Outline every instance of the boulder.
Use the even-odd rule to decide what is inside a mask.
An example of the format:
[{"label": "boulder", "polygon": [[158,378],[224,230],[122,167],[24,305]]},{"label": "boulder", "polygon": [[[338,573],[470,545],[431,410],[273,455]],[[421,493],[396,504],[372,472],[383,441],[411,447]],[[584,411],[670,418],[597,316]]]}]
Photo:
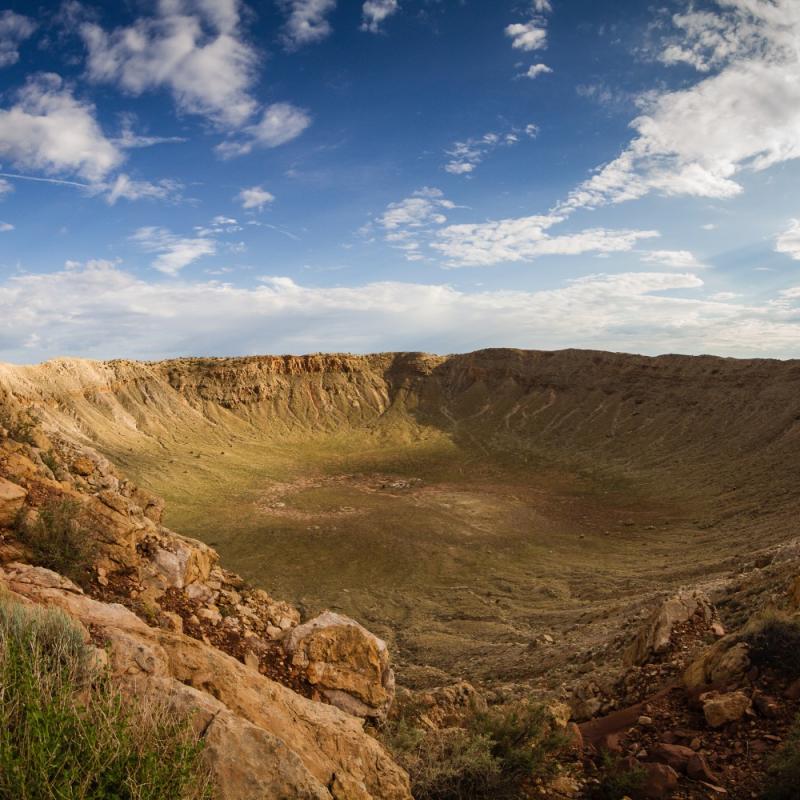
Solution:
[{"label": "boulder", "polygon": [[19,485],[0,477],[0,528],[12,526],[27,497],[27,491]]},{"label": "boulder", "polygon": [[750,698],[743,692],[737,691],[728,693],[710,692],[701,695],[700,700],[702,704],[704,715],[709,726],[713,728],[718,728],[742,718],[751,707]]},{"label": "boulder", "polygon": [[385,716],[394,698],[395,690],[394,674],[389,662],[389,654],[385,643],[350,618],[328,611],[292,630],[283,640],[283,645],[293,664],[320,693],[331,704],[355,716],[367,718],[381,718]]},{"label": "boulder", "polygon": [[626,650],[623,657],[627,665],[640,665],[645,663],[655,655],[663,654],[668,649],[673,631],[676,625],[687,622],[697,615],[701,617],[705,624],[710,625],[714,615],[713,607],[706,595],[700,592],[683,592],[665,601],[655,609]]},{"label": "boulder", "polygon": [[645,779],[642,792],[645,797],[654,800],[659,800],[671,796],[673,790],[677,788],[679,781],[678,773],[671,767],[665,764],[657,763],[645,763],[641,765],[645,771]]},{"label": "boulder", "polygon": [[748,645],[732,636],[727,636],[705,650],[688,666],[683,675],[683,683],[690,693],[699,693],[713,687],[720,688],[742,685],[750,668],[749,649]]},{"label": "boulder", "polygon": [[651,751],[651,757],[654,761],[668,765],[678,772],[686,772],[689,761],[695,754],[691,748],[681,745],[662,743],[658,743]]}]

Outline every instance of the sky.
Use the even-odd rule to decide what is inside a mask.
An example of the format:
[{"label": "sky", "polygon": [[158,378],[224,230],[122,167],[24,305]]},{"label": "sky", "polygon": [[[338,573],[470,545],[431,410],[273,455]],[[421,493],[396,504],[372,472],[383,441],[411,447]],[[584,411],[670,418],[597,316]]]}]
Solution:
[{"label": "sky", "polygon": [[465,352],[485,347],[564,348],[776,358],[800,357],[800,3],[795,0],[491,0],[122,0],[118,2],[0,2],[0,361],[30,363],[61,356],[152,359],[183,355],[392,351]]}]

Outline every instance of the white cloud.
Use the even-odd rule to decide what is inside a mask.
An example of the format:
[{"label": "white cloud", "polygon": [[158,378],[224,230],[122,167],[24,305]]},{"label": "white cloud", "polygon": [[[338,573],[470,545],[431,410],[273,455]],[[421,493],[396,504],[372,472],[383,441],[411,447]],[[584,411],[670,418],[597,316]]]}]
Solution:
[{"label": "white cloud", "polygon": [[491,346],[545,348],[582,347],[652,353],[666,352],[715,353],[740,356],[794,356],[800,343],[800,317],[792,295],[783,296],[784,306],[766,302],[760,306],[710,301],[694,295],[703,285],[699,278],[685,274],[636,273],[588,276],[545,291],[492,291],[464,292],[447,285],[396,282],[374,283],[348,288],[317,288],[300,285],[288,278],[268,278],[255,288],[238,288],[222,282],[146,281],[108,262],[96,261],[48,273],[4,277],[0,283],[0,359],[26,362],[66,354],[100,358],[159,358],[194,353],[221,355],[281,352],[418,350],[456,352]]},{"label": "white cloud", "polygon": [[508,25],[505,29],[506,36],[512,39],[512,48],[528,52],[545,48],[547,44],[547,30],[545,25],[539,20],[533,20],[527,23],[517,23]]},{"label": "white cloud", "polygon": [[535,138],[538,134],[539,128],[534,124],[529,124],[522,130],[513,128],[503,133],[489,132],[481,137],[455,142],[445,153],[449,158],[444,167],[447,172],[454,175],[470,175],[484,159],[496,149],[515,145],[519,143],[522,134],[530,138]]},{"label": "white cloud", "polygon": [[0,158],[7,158],[19,168],[39,170],[48,174],[76,174],[92,182],[101,180],[124,159],[122,153],[103,133],[94,116],[94,107],[75,98],[69,87],[56,74],[40,74],[30,79],[17,94],[17,102],[9,109],[0,109]]},{"label": "white cloud", "polygon": [[97,191],[102,192],[110,205],[114,205],[120,198],[132,201],[143,199],[167,200],[171,199],[176,200],[180,198],[180,192],[183,187],[180,183],[169,179],[165,179],[157,183],[135,180],[126,174],[122,173],[117,175],[111,183],[98,186]]},{"label": "white cloud", "polygon": [[275,148],[300,136],[311,124],[311,117],[306,111],[283,101],[266,107],[259,122],[243,129],[244,138],[223,142],[215,148],[221,157],[228,158],[249,154],[255,148]]},{"label": "white cloud", "polygon": [[241,204],[244,209],[256,209],[261,211],[265,205],[271,204],[275,199],[273,194],[265,190],[260,185],[248,188],[242,189],[236,198]]},{"label": "white cloud", "polygon": [[295,49],[304,45],[321,41],[330,35],[332,29],[326,17],[336,8],[336,0],[280,0],[280,5],[287,17],[284,29],[284,42],[289,49]]},{"label": "white cloud", "polygon": [[776,252],[789,255],[792,259],[800,261],[800,219],[792,219],[787,230],[780,234],[776,241]]},{"label": "white cloud", "polygon": [[6,195],[12,193],[14,189],[13,185],[8,181],[0,177],[0,200]]},{"label": "white cloud", "polygon": [[0,233],[5,232],[10,232],[14,230],[15,226],[11,224],[6,222],[0,221]]},{"label": "white cloud", "polygon": [[684,250],[655,250],[646,252],[641,255],[641,261],[655,264],[666,267],[684,270],[704,269],[708,266],[699,262],[692,252]]},{"label": "white cloud", "polygon": [[[641,99],[644,112],[631,123],[637,135],[619,157],[602,168],[573,192],[561,210],[598,206],[639,198],[653,191],[668,195],[731,198],[744,191],[735,177],[744,170],[761,170],[800,156],[800,5],[794,0],[720,0],[721,14],[696,14],[692,16],[692,36],[684,43],[702,60],[701,68],[716,66],[718,71],[687,89],[660,93]],[[721,27],[735,32],[721,44],[717,37]],[[679,17],[676,24],[687,29],[683,17]]]},{"label": "white cloud", "polygon": [[706,231],[712,231],[716,229],[717,225],[713,223],[706,223],[701,226],[702,229]]},{"label": "white cloud", "polygon": [[362,22],[361,29],[374,33],[379,32],[382,23],[389,17],[396,13],[400,8],[398,0],[366,0],[363,5],[362,10]]},{"label": "white cloud", "polygon": [[549,13],[553,11],[552,6],[550,0],[533,0],[533,11],[540,13]]},{"label": "white cloud", "polygon": [[80,31],[88,50],[88,75],[94,81],[115,83],[135,96],[159,87],[170,91],[179,109],[184,112],[206,116],[221,125],[237,127],[245,123],[257,110],[257,104],[250,94],[258,60],[255,50],[243,39],[240,29],[238,0],[161,0],[154,17],[138,19],[132,26],[114,29],[110,34],[93,22],[82,23]]},{"label": "white cloud", "polygon": [[491,222],[452,225],[438,231],[436,238],[430,246],[447,259],[448,266],[487,266],[503,263],[527,261],[550,255],[577,255],[590,252],[601,253],[625,252],[633,249],[640,240],[658,237],[660,233],[650,230],[609,230],[599,228],[552,236],[547,230],[563,221],[563,217],[547,215],[505,219]]},{"label": "white cloud", "polygon": [[710,297],[711,300],[717,302],[729,302],[741,296],[741,294],[727,291],[713,293]]},{"label": "white cloud", "polygon": [[553,71],[550,67],[542,63],[536,63],[538,64],[531,65],[525,73],[523,73],[521,77],[525,77],[531,79],[535,79],[541,75],[553,73]]},{"label": "white cloud", "polygon": [[6,10],[0,13],[0,68],[18,63],[19,55],[19,45],[33,34],[37,26],[36,22],[30,18],[16,13],[10,10]]},{"label": "white cloud", "polygon": [[152,263],[152,267],[168,275],[175,276],[185,267],[202,257],[216,253],[216,242],[212,239],[205,236],[191,237],[180,237],[161,227],[148,226],[140,228],[130,238],[137,243],[147,252],[156,253],[156,258]]}]

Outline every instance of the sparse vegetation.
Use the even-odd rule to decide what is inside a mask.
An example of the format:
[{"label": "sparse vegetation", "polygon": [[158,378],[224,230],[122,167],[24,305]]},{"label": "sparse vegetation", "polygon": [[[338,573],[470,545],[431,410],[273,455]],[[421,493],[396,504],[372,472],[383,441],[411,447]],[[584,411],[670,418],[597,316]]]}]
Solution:
[{"label": "sparse vegetation", "polygon": [[795,800],[798,795],[798,786],[800,786],[800,715],[796,720],[787,739],[774,755],[770,762],[764,790],[762,796],[762,800]]},{"label": "sparse vegetation", "polygon": [[536,778],[547,778],[557,770],[558,757],[565,749],[566,737],[552,730],[543,708],[533,703],[524,703],[517,706],[483,712],[473,712],[464,722],[463,728],[426,729],[411,717],[390,724],[384,732],[384,740],[396,759],[410,774],[412,785],[412,793],[417,800],[515,800],[526,796],[526,789]]},{"label": "sparse vegetation", "polygon": [[750,646],[750,658],[753,664],[760,668],[768,668],[782,675],[789,680],[800,679],[800,617],[775,611],[763,615],[752,621],[745,630],[745,638]]},{"label": "sparse vegetation", "polygon": [[27,410],[14,414],[9,409],[0,409],[0,427],[5,428],[8,432],[11,438],[17,441],[33,445],[35,444],[34,432],[40,424],[40,419],[33,411]]},{"label": "sparse vegetation", "polygon": [[646,780],[646,773],[642,767],[625,764],[619,757],[604,752],[599,781],[589,791],[588,795],[591,800],[621,800],[627,797],[636,800],[640,797]]},{"label": "sparse vegetation", "polygon": [[43,506],[32,520],[26,516],[21,516],[17,525],[17,531],[21,541],[31,549],[34,563],[52,570],[80,583],[84,583],[91,563],[93,551],[90,535],[81,521],[81,508],[79,503],[71,500],[53,499]]},{"label": "sparse vegetation", "polygon": [[84,644],[81,631],[60,611],[26,607],[0,598],[0,799],[9,800],[211,800],[210,777],[201,757],[201,747],[187,721],[154,700],[136,700],[122,696],[109,677],[93,667],[91,650]]}]

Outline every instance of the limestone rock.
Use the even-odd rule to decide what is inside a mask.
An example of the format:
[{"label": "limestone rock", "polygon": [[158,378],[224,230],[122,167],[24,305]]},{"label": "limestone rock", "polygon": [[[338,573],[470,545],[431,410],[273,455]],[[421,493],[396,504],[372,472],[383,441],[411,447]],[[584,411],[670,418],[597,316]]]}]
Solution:
[{"label": "limestone rock", "polygon": [[683,675],[683,681],[686,688],[690,693],[697,693],[712,688],[722,688],[740,685],[745,681],[747,673],[750,668],[749,649],[748,645],[729,635],[705,650],[688,666]]},{"label": "limestone rock", "polygon": [[19,512],[23,505],[27,495],[27,491],[17,484],[0,477],[0,528],[5,527],[9,527],[13,525]]},{"label": "limestone rock", "polygon": [[393,701],[395,690],[394,673],[390,666],[388,650],[385,643],[350,618],[331,612],[326,612],[292,630],[283,641],[284,650],[291,656],[293,665],[303,671],[307,679],[332,704],[353,715],[363,717],[383,717]]},{"label": "limestone rock", "polygon": [[741,719],[751,706],[750,698],[743,692],[737,691],[729,693],[710,692],[702,695],[700,699],[702,703],[704,715],[708,724],[713,728],[718,728]]},{"label": "limestone rock", "polygon": [[698,614],[706,624],[711,624],[713,617],[713,608],[709,599],[702,592],[684,592],[666,600],[658,607],[653,612],[624,653],[624,661],[630,665],[638,665],[646,663],[652,656],[662,654],[668,649],[672,633],[676,625],[687,622]]}]

